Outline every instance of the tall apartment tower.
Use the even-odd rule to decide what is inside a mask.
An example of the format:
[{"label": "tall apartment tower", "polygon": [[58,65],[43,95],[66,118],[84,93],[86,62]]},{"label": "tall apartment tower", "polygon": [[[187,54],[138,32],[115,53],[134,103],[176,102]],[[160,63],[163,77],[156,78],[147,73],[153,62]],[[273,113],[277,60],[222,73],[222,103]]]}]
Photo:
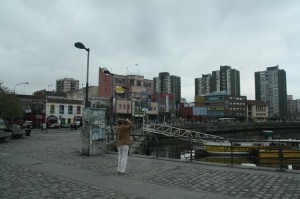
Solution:
[{"label": "tall apartment tower", "polygon": [[225,91],[227,95],[240,96],[240,76],[239,71],[235,69],[231,69],[231,67],[229,66],[220,66],[220,70],[214,71],[213,70],[210,84],[210,92],[219,91]]},{"label": "tall apartment tower", "polygon": [[65,78],[57,80],[56,81],[56,91],[59,92],[65,92],[74,91],[79,89],[79,80],[76,80],[72,78]]},{"label": "tall apartment tower", "polygon": [[202,77],[200,78],[195,78],[195,96],[210,94],[210,86],[211,76],[213,75],[209,74],[205,74],[207,75],[202,75]]},{"label": "tall apartment tower", "polygon": [[178,106],[181,100],[181,78],[177,76],[171,75],[167,72],[161,72],[160,74],[159,72],[159,77],[157,77],[153,78],[154,88],[154,92],[157,93],[170,93],[175,94],[175,105]]},{"label": "tall apartment tower", "polygon": [[202,75],[202,77],[200,78],[195,78],[195,96],[207,94],[209,94],[216,91],[223,91],[228,95],[236,96],[240,96],[240,74],[238,70],[234,69],[233,69],[229,66],[220,66],[220,70],[214,71],[212,71],[212,74]]},{"label": "tall apartment tower", "polygon": [[263,71],[255,72],[255,96],[256,100],[260,100],[266,102],[269,106],[269,117],[286,117],[287,111],[287,92],[286,77],[286,73],[284,70],[280,70],[278,65],[271,67],[267,67],[267,71]]}]

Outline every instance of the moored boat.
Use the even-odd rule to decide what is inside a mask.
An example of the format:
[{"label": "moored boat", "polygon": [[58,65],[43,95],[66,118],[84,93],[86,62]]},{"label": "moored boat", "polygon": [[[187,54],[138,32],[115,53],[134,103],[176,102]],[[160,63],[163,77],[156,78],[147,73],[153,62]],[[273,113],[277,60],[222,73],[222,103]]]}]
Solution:
[{"label": "moored boat", "polygon": [[208,154],[213,155],[245,155],[249,154],[253,152],[257,152],[260,149],[270,148],[270,140],[272,140],[273,132],[274,131],[263,131],[260,136],[259,140],[255,141],[256,142],[250,141],[231,141],[227,140],[207,141],[204,142],[204,148],[207,152]]},{"label": "moored boat", "polygon": [[246,155],[250,153],[255,150],[257,150],[260,148],[266,148],[268,147],[267,143],[261,143],[241,142],[236,142],[231,144],[229,141],[225,141],[221,143],[217,142],[205,142],[204,147],[207,152],[208,153],[212,155],[232,155],[230,154],[237,155]]},{"label": "moored boat", "polygon": [[275,146],[272,146],[272,148],[264,149],[260,149],[258,150],[258,154],[259,158],[300,158],[300,140],[285,139],[281,139],[277,141],[279,144]]},{"label": "moored boat", "polygon": [[278,149],[259,149],[259,158],[279,158],[281,155],[282,153],[282,158],[300,158],[300,150],[284,149],[282,149],[282,151]]}]

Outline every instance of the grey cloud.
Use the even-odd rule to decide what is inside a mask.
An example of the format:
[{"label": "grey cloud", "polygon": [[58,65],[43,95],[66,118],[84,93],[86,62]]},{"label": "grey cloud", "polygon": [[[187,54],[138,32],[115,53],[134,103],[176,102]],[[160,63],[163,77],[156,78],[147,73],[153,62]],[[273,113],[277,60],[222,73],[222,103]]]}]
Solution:
[{"label": "grey cloud", "polygon": [[[98,67],[106,66],[116,73],[124,74],[128,71],[143,74],[150,80],[164,70],[182,77],[182,95],[192,101],[194,93],[194,78],[218,69],[220,65],[228,65],[240,70],[242,93],[254,100],[254,72],[262,70],[269,66],[278,65],[287,72],[288,80],[288,93],[300,98],[296,71],[299,64],[300,28],[298,24],[300,3],[293,1],[268,0],[264,1],[222,1],[212,0],[206,1],[154,0],[148,1],[130,0],[126,1],[116,0],[111,1],[97,0],[76,0],[72,1],[50,0],[41,1],[37,0],[13,0],[11,1],[1,1],[0,12],[0,51],[1,69],[6,68],[0,75],[0,79],[4,85],[11,88],[20,81],[27,81],[31,82],[26,92],[30,93],[36,90],[45,88],[50,84],[55,84],[55,80],[66,76],[75,78],[80,80],[80,84],[86,82],[86,51],[74,48],[74,42],[81,41],[91,49],[90,58],[90,84],[96,85],[98,81]],[[9,77],[14,74],[13,78]]]}]

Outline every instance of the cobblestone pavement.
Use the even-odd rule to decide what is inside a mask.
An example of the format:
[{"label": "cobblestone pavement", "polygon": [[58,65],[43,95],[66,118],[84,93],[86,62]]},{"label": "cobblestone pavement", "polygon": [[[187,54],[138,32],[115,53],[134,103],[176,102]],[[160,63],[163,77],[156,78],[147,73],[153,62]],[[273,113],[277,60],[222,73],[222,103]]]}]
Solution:
[{"label": "cobblestone pavement", "polygon": [[76,181],[66,177],[43,171],[37,170],[22,164],[16,164],[10,161],[8,161],[20,156],[30,158],[45,163],[54,163],[58,165],[75,168],[81,171],[89,171],[101,176],[107,176],[119,178],[126,178],[132,182],[145,183],[176,189],[199,193],[198,198],[237,198],[268,198],[272,199],[281,198],[300,198],[300,172],[292,171],[278,172],[274,170],[220,166],[192,162],[183,162],[171,160],[149,158],[138,156],[130,156],[128,160],[127,174],[121,177],[117,175],[116,169],[117,161],[117,155],[114,153],[107,154],[100,156],[85,156],[81,155],[81,140],[79,131],[70,131],[66,129],[44,131],[33,130],[30,137],[24,137],[20,139],[9,139],[5,142],[0,143],[0,194],[1,198],[151,198],[151,195],[147,196],[139,194],[136,190],[131,193],[112,188],[106,188],[92,183],[88,184],[78,180]]}]

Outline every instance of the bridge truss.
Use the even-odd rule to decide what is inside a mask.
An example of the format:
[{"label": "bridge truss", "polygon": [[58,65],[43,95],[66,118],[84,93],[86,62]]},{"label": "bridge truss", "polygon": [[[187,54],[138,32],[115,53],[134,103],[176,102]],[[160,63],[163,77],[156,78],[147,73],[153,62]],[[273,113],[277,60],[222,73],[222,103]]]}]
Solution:
[{"label": "bridge truss", "polygon": [[223,137],[199,132],[195,131],[188,130],[174,127],[163,124],[144,124],[144,125],[143,129],[145,134],[150,133],[160,134],[163,135],[170,137],[174,137],[182,139],[188,139],[193,141],[191,142],[203,143],[204,140],[219,140],[224,139]]}]

